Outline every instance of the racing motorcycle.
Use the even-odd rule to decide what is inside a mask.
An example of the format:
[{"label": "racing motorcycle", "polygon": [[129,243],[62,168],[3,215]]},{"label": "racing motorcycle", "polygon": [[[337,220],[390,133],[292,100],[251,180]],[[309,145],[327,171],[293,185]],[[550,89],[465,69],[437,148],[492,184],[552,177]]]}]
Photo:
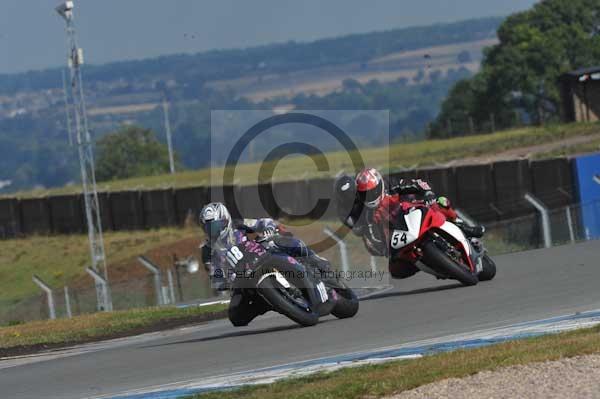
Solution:
[{"label": "racing motorcycle", "polygon": [[[306,257],[294,257],[278,245],[276,239],[274,246],[255,240],[248,240],[228,249],[226,259],[233,271],[231,288],[254,300],[263,301],[274,311],[286,316],[302,326],[311,326],[318,323],[319,317],[331,314],[338,318],[351,318],[358,312],[359,300],[355,293],[332,273],[325,273],[303,261]],[[295,240],[301,243],[300,248],[308,249],[300,240]]]},{"label": "racing motorcycle", "polygon": [[441,279],[455,279],[467,286],[474,285],[481,281],[493,279],[496,273],[496,267],[482,243],[476,239],[468,239],[457,225],[447,220],[445,216],[438,210],[420,201],[401,201],[397,217],[393,220],[387,233],[390,245],[391,260],[410,263],[414,265],[421,270]]}]

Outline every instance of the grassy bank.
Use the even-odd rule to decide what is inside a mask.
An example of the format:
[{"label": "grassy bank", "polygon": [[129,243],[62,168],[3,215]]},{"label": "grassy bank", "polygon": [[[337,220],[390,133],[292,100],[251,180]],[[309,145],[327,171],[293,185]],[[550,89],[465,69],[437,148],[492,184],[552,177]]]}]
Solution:
[{"label": "grassy bank", "polygon": [[193,399],[247,399],[254,398],[267,399],[284,397],[290,399],[328,398],[333,399],[371,398],[394,394],[433,382],[448,378],[460,378],[486,370],[492,370],[507,366],[554,360],[561,358],[596,353],[600,353],[600,327],[505,343],[472,350],[463,350],[429,356],[414,360],[397,361],[379,365],[348,368],[329,373],[321,373],[302,378],[286,380],[272,384],[245,388],[229,392],[220,392],[194,396]]},{"label": "grassy bank", "polygon": [[573,154],[586,154],[591,153],[600,152],[600,138],[584,143],[569,145],[565,146],[559,149],[554,150],[546,152],[539,153],[535,155],[536,159],[566,156]]},{"label": "grassy bank", "polygon": [[[0,241],[0,321],[0,325],[11,320],[24,320],[31,319],[25,314],[7,314],[15,305],[28,298],[40,294],[40,290],[32,281],[32,275],[37,274],[52,287],[57,290],[57,300],[61,301],[62,286],[69,286],[73,291],[82,285],[92,291],[92,280],[85,274],[84,267],[89,264],[89,249],[86,235],[70,235],[68,236],[36,236],[20,239]],[[193,255],[198,256],[196,243],[201,242],[202,233],[199,228],[165,228],[157,230],[121,232],[106,232],[104,237],[109,265],[108,271],[111,282],[132,281],[149,274],[136,260],[138,255],[151,253],[159,265],[169,265],[171,255],[177,251],[182,256]],[[336,224],[318,221],[304,221],[307,226],[292,226],[288,228],[297,236],[313,247],[326,239],[322,229],[326,226]],[[360,238],[349,233],[345,238],[352,261],[352,268],[358,270],[370,270],[370,259]],[[493,255],[526,249],[520,246],[502,241],[503,235],[491,229],[486,237],[485,244]],[[319,253],[331,261],[335,268],[340,268],[339,248],[327,240],[326,249]],[[378,257],[377,262],[381,270],[385,269],[386,260]],[[32,307],[38,309],[42,304],[37,298],[27,309]],[[194,238],[194,243],[181,244],[189,241]],[[57,302],[60,311],[62,305]],[[158,258],[156,252],[161,252]],[[117,290],[112,293],[117,296]]]},{"label": "grassy bank", "polygon": [[[389,147],[380,148],[362,149],[361,154],[367,164],[384,168],[402,168],[430,166],[467,158],[493,155],[513,149],[550,143],[579,136],[600,135],[600,125],[593,123],[573,124],[523,128],[483,135],[477,135],[441,140],[433,140],[411,143],[395,144]],[[216,168],[212,170],[206,169],[154,176],[99,183],[99,190],[109,191],[199,186],[218,183],[223,174],[223,169]],[[326,155],[331,171],[322,173],[317,171],[312,160],[306,157],[285,157],[275,169],[274,180],[295,180],[299,178],[322,177],[336,174],[339,170],[349,170],[352,165],[347,153],[333,152]],[[256,184],[260,163],[241,164],[236,170],[235,178],[243,184]],[[9,196],[30,197],[73,193],[81,191],[78,184],[49,190],[37,190],[13,194]],[[564,155],[580,149],[576,146],[558,152]]]},{"label": "grassy bank", "polygon": [[[7,307],[24,298],[39,293],[39,289],[31,280],[33,274],[37,274],[52,287],[61,287],[69,284],[75,279],[85,274],[84,267],[90,264],[88,239],[87,235],[69,235],[67,236],[35,236],[22,239],[0,240],[0,308]],[[127,232],[105,232],[104,238],[108,262],[112,264],[140,255],[153,248],[158,246],[176,242],[189,237],[197,236],[200,232],[193,229],[165,228],[158,230]]]},{"label": "grassy bank", "polygon": [[99,313],[77,316],[71,319],[62,319],[31,322],[19,325],[0,328],[0,356],[28,353],[44,348],[51,348],[136,334],[152,331],[161,330],[166,328],[224,317],[227,305],[211,305],[202,307],[194,307],[183,309],[168,307],[139,309],[106,313]]}]

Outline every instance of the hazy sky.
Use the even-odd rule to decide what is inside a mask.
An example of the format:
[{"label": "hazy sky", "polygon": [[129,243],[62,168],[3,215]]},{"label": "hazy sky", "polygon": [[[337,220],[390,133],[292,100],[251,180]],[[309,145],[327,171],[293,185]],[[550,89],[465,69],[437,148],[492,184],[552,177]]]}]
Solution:
[{"label": "hazy sky", "polygon": [[[85,48],[87,62],[95,64],[118,60],[142,58],[173,53],[196,52],[216,48],[242,47],[290,40],[305,41],[344,34],[453,21],[475,17],[501,15],[528,8],[537,1],[530,0],[161,0],[76,0],[76,18],[80,43]],[[63,65],[66,59],[64,23],[53,10],[60,0],[0,0],[0,73],[20,71]]]}]

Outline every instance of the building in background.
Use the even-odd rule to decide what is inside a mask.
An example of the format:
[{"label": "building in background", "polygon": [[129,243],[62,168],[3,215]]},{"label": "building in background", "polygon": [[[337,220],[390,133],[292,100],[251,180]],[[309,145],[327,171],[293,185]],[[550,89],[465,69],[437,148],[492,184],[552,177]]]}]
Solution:
[{"label": "building in background", "polygon": [[562,118],[565,122],[578,122],[582,121],[587,122],[600,120],[600,66],[595,67],[585,68],[576,70],[563,74],[560,79],[561,82]]}]

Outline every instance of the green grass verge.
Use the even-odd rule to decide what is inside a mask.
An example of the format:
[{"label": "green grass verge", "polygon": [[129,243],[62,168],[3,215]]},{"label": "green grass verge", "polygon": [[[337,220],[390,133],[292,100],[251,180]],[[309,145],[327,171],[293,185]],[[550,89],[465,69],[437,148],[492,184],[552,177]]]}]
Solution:
[{"label": "green grass verge", "polygon": [[[496,154],[500,152],[521,147],[549,143],[577,136],[600,134],[600,126],[596,123],[575,123],[573,124],[523,128],[483,135],[477,135],[441,140],[431,140],[412,143],[395,144],[389,147],[361,149],[361,154],[367,164],[375,167],[396,169],[420,166],[429,166],[465,158]],[[99,190],[106,191],[131,190],[136,189],[147,190],[159,188],[203,186],[220,184],[223,173],[223,168],[179,172],[173,175],[169,174],[99,183]],[[323,177],[336,174],[339,170],[351,170],[351,160],[346,152],[334,152],[326,155],[331,169],[329,173],[318,172],[312,160],[306,157],[286,157],[277,166],[273,177],[274,181],[295,180],[300,178]],[[256,184],[258,177],[259,163],[239,164],[235,174],[236,180],[243,184]],[[80,191],[80,185],[71,185],[66,187],[17,193],[5,196],[30,197],[75,193]]]},{"label": "green grass verge", "polygon": [[[39,289],[31,280],[33,274],[37,274],[52,287],[61,287],[68,284],[81,275],[85,274],[84,267],[90,263],[89,246],[87,235],[67,235],[63,236],[34,236],[23,239],[0,240],[0,311],[22,299],[39,293]],[[107,258],[110,263],[116,263],[144,253],[153,248],[171,243],[200,234],[199,229],[164,228],[157,230],[126,232],[105,232],[104,237]]]},{"label": "green grass verge", "polygon": [[150,308],[90,314],[73,317],[72,319],[61,319],[31,322],[13,326],[0,328],[0,354],[10,353],[13,348],[16,352],[25,351],[29,348],[51,347],[99,340],[161,329],[189,323],[224,317],[227,306],[220,304],[201,307],[193,307],[182,309],[171,307]]},{"label": "green grass verge", "polygon": [[254,398],[259,399],[282,398],[292,399],[329,398],[334,399],[371,398],[394,394],[433,382],[448,378],[460,378],[486,370],[492,370],[507,366],[555,360],[561,358],[600,352],[600,326],[556,335],[550,335],[505,343],[471,350],[462,350],[428,356],[419,359],[390,362],[385,364],[342,369],[334,372],[317,374],[302,378],[286,380],[272,384],[245,388],[228,392],[218,392],[192,396],[196,399],[247,399]]},{"label": "green grass verge", "polygon": [[547,152],[538,153],[533,156],[537,159],[556,157],[582,154],[600,152],[600,139],[594,139],[591,141],[574,145],[569,145],[559,149]]}]

